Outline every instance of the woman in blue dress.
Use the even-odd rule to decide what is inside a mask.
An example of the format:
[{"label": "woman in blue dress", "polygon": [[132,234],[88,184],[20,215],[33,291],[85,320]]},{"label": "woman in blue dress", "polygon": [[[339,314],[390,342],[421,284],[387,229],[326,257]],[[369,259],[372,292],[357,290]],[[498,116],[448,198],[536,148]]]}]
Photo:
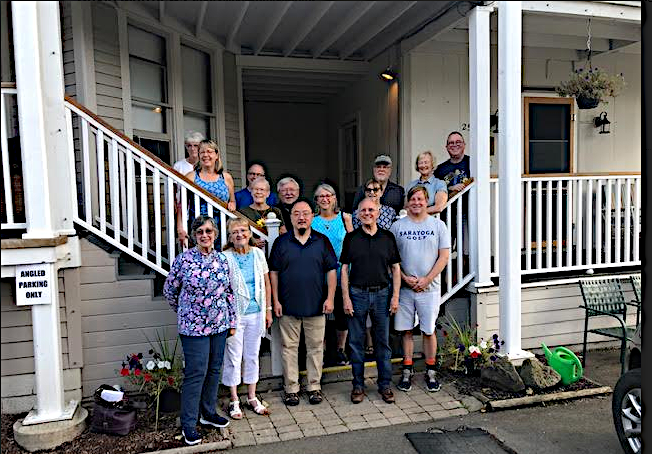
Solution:
[{"label": "woman in blue dress", "polygon": [[[320,184],[314,192],[314,199],[319,213],[313,219],[311,228],[327,236],[330,241],[338,260],[342,250],[343,241],[346,233],[353,230],[352,219],[351,215],[340,210],[337,204],[336,192],[333,187],[327,184]],[[333,362],[338,365],[348,364],[348,359],[345,352],[346,342],[348,332],[347,317],[344,313],[340,280],[340,270],[341,266],[338,262],[337,275],[337,287],[335,295],[335,300],[332,323],[327,324],[326,364]],[[328,327],[333,324],[336,331],[336,350],[334,351],[329,334],[333,332]]]},{"label": "woman in blue dress", "polygon": [[[234,182],[232,177],[228,172],[224,171],[219,149],[217,143],[212,140],[204,140],[200,142],[199,155],[199,159],[195,166],[193,171],[185,175],[187,179],[193,182],[217,198],[227,203],[227,208],[231,211],[235,211],[236,205],[234,191]],[[188,247],[188,239],[187,231],[182,221],[182,215],[180,209],[177,212],[177,227],[178,239],[184,248]],[[207,203],[200,199],[200,212],[196,214],[195,210],[194,197],[193,200],[188,200],[188,219],[190,223],[196,216],[203,215],[208,215]],[[219,212],[214,211],[213,215],[218,227],[218,235],[219,237],[220,217]]]}]

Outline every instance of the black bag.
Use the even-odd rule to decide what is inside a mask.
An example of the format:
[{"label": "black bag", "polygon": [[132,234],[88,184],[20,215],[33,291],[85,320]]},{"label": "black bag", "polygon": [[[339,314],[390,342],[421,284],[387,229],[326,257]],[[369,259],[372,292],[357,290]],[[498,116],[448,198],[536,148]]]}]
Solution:
[{"label": "black bag", "polygon": [[90,430],[94,432],[118,435],[126,435],[135,428],[136,422],[136,410],[130,405],[123,400],[118,402],[109,402],[101,398],[101,391],[104,389],[115,389],[107,385],[102,385],[94,392],[94,404]]}]

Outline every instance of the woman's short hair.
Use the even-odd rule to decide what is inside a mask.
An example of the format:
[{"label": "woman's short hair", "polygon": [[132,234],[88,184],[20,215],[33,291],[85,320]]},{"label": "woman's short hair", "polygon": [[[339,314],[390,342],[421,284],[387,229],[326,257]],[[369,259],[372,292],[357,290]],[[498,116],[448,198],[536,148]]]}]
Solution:
[{"label": "woman's short hair", "polygon": [[294,183],[300,190],[300,186],[298,182],[293,178],[288,176],[289,177],[285,177],[278,181],[277,186],[277,191],[279,191],[280,193],[281,188],[287,184],[292,183]]},{"label": "woman's short hair", "polygon": [[205,215],[200,215],[195,218],[192,222],[191,227],[191,238],[196,241],[196,231],[203,225],[207,222],[211,224],[217,236],[218,232],[217,224],[213,218],[209,216]]},{"label": "woman's short hair", "polygon": [[373,177],[371,178],[370,178],[365,182],[364,186],[365,190],[367,186],[372,183],[381,187],[382,189],[382,184],[376,179]]},{"label": "woman's short hair", "polygon": [[198,143],[204,140],[205,140],[205,136],[201,133],[196,131],[187,131],[184,137],[184,144],[187,143]]},{"label": "woman's short hair", "polygon": [[[199,150],[200,154],[203,149],[209,148],[215,150],[217,157],[215,164],[215,171],[219,174],[223,172],[223,167],[221,159],[221,155],[220,150],[217,143],[213,140],[209,139],[205,139],[200,142]],[[196,162],[193,168],[197,171],[201,170],[201,159]]]},{"label": "woman's short hair", "polygon": [[419,191],[423,192],[426,200],[427,202],[429,199],[429,195],[428,191],[426,187],[421,185],[417,185],[413,187],[408,191],[406,200],[409,201],[414,194]]},{"label": "woman's short hair", "polygon": [[427,150],[418,154],[415,161],[415,169],[418,173],[419,169],[418,168],[418,163],[421,157],[428,155],[430,158],[434,168],[434,159],[433,155],[431,151]]},{"label": "woman's short hair", "polygon": [[[238,218],[229,218],[226,223],[227,235],[227,243],[223,246],[222,251],[231,249],[235,249],[235,245],[233,243],[230,238],[230,231],[233,226],[245,226],[252,234],[251,229],[248,221],[242,218],[236,217]],[[256,247],[256,244],[253,238],[253,234],[249,237],[248,245],[252,247]]]},{"label": "woman's short hair", "polygon": [[320,215],[320,210],[319,205],[317,202],[317,194],[320,190],[324,190],[332,195],[334,199],[334,212],[337,213],[341,210],[340,209],[337,204],[337,195],[335,189],[330,184],[326,183],[320,183],[316,188],[314,192],[313,198],[315,203],[316,209],[317,214]]},{"label": "woman's short hair", "polygon": [[271,191],[271,187],[269,181],[264,177],[258,177],[252,181],[251,185],[252,187],[256,184],[260,183],[264,183],[267,189],[267,191]]}]

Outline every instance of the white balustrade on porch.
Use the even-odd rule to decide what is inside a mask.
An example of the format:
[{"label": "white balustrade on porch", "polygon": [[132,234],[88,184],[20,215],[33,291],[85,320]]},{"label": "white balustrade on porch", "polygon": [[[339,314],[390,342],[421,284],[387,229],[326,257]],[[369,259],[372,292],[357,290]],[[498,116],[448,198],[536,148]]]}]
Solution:
[{"label": "white balustrade on porch", "polygon": [[[523,177],[521,187],[523,198],[523,219],[517,221],[523,226],[523,259],[522,274],[530,274],[626,266],[640,266],[641,200],[641,175],[630,174],[616,175],[585,175]],[[491,178],[492,220],[491,225],[492,253],[491,276],[499,276],[498,178]]]},{"label": "white balustrade on porch", "polygon": [[7,87],[3,86],[1,90],[1,142],[2,164],[2,176],[1,229],[27,229],[24,200],[22,189],[22,172],[13,169],[20,169],[20,148],[10,149],[13,144],[9,144],[9,137],[19,140],[17,104],[17,89],[13,87]]},{"label": "white balustrade on porch", "polygon": [[[158,159],[134,146],[130,141],[78,106],[66,100],[66,112],[70,153],[77,153],[77,186],[78,202],[74,218],[76,223],[95,234],[112,245],[162,274],[167,275],[171,261],[179,251],[177,239],[176,210],[181,209],[182,224],[186,230],[188,223],[187,211],[189,203],[193,204],[195,213],[200,214],[200,204],[206,204],[208,215],[215,218],[220,228],[219,236],[222,246],[227,242],[226,219],[243,216],[229,211],[223,203],[189,181]],[[274,238],[258,228],[252,227],[252,231],[270,244]]]}]

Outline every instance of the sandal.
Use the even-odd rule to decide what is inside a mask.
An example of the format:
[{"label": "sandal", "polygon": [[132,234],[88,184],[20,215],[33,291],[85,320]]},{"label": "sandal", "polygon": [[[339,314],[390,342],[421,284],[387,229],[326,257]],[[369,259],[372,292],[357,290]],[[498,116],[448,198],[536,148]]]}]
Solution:
[{"label": "sandal", "polygon": [[240,408],[240,404],[239,400],[235,401],[230,401],[228,409],[230,417],[233,419],[238,420],[242,419],[243,415],[243,414]]},{"label": "sandal", "polygon": [[263,405],[257,397],[252,398],[254,399],[247,399],[247,406],[258,415],[269,415],[270,412],[269,412],[268,408]]}]

